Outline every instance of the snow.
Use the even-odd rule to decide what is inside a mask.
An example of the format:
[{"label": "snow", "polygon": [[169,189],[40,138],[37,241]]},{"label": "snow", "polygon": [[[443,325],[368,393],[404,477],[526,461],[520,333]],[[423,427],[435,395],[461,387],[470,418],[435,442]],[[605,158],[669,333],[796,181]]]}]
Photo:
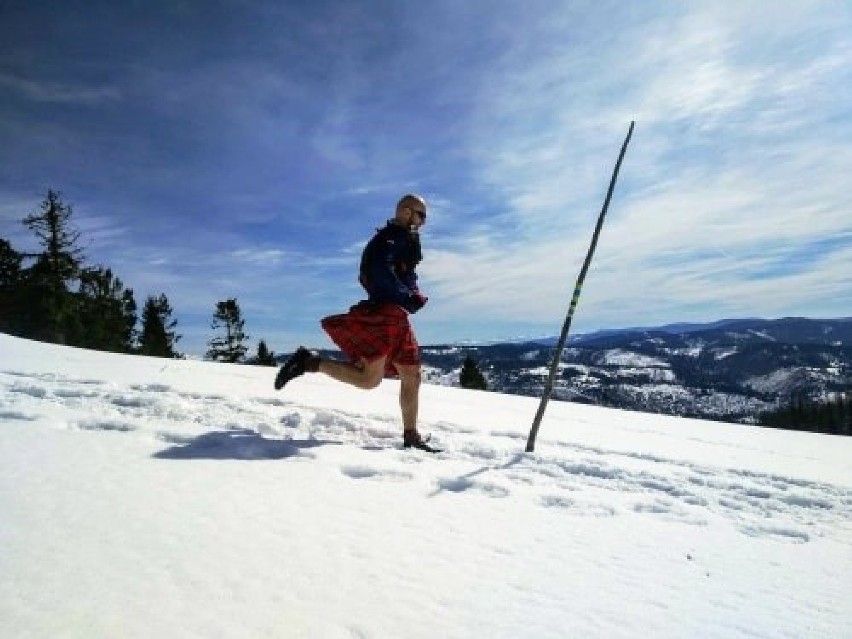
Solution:
[{"label": "snow", "polygon": [[440,368],[424,365],[422,368],[422,376],[426,383],[444,386],[458,386],[460,376],[461,368],[454,369],[446,373]]},{"label": "snow", "polygon": [[425,353],[428,353],[434,355],[453,355],[458,354],[462,352],[462,348],[455,346],[450,347],[442,348],[425,347],[421,350]]},{"label": "snow", "polygon": [[820,381],[824,384],[841,381],[836,378],[842,373],[839,369],[828,367],[824,369],[808,367],[789,367],[774,371],[766,375],[760,376],[754,376],[747,379],[744,384],[759,392],[777,394],[789,393],[791,388],[795,387],[796,380],[808,379]]},{"label": "snow", "polygon": [[704,347],[703,343],[698,345],[682,348],[672,348],[666,349],[667,352],[673,355],[683,356],[697,358],[703,351]]},{"label": "snow", "polygon": [[852,439],[618,411],[553,401],[547,408],[535,454],[523,454],[527,431],[538,404],[536,399],[426,385],[421,394],[421,425],[447,451],[435,456],[399,448],[398,383],[386,380],[377,391],[357,391],[316,374],[297,379],[278,394],[271,389],[274,369],[96,353],[0,336],[0,636],[7,637],[607,637],[851,637],[852,626]]},{"label": "snow", "polygon": [[719,361],[727,358],[738,353],[740,351],[736,347],[728,349],[722,350],[718,350],[714,351],[714,358]]},{"label": "snow", "polygon": [[602,355],[601,365],[618,366],[646,367],[653,367],[666,368],[670,365],[663,360],[645,355],[621,349],[609,349]]},{"label": "snow", "polygon": [[[536,377],[541,377],[545,378],[549,376],[550,372],[550,365],[546,366],[541,366],[523,369],[523,373]],[[576,370],[580,372],[588,372],[589,368],[563,362],[557,362],[557,371],[561,373],[566,370]]]},{"label": "snow", "polygon": [[800,369],[793,367],[778,369],[769,374],[760,376],[753,376],[744,381],[744,385],[748,386],[753,389],[760,392],[773,392],[777,393],[783,390],[789,386],[793,377],[800,373]]},{"label": "snow", "polygon": [[677,382],[676,376],[672,370],[668,368],[641,368],[625,367],[618,370],[617,374],[619,378],[627,379],[639,377],[646,377],[650,380],[656,382]]},{"label": "snow", "polygon": [[774,342],[778,340],[770,335],[765,331],[761,331],[753,329],[749,329],[749,333],[756,336],[767,340],[768,341],[772,341]]}]

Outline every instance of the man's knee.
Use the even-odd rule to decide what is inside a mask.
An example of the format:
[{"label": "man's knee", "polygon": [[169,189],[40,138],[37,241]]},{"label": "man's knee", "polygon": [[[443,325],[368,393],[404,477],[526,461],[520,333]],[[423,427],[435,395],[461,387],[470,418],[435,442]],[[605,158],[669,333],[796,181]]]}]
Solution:
[{"label": "man's knee", "polygon": [[384,377],[385,364],[386,358],[381,358],[372,362],[363,363],[362,375],[360,380],[359,387],[365,390],[371,390],[377,388],[380,384]]},{"label": "man's knee", "polygon": [[415,365],[404,365],[395,363],[394,365],[399,375],[401,383],[406,386],[419,386],[422,378],[421,367],[419,364]]},{"label": "man's knee", "polygon": [[371,390],[377,388],[380,384],[384,376],[380,373],[376,374],[365,375],[363,379],[362,378],[361,388],[365,390]]}]

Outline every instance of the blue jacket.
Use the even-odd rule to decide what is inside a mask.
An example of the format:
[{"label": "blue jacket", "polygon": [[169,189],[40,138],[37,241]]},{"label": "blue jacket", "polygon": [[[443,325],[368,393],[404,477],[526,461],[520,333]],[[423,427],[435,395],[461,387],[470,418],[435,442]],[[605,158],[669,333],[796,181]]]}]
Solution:
[{"label": "blue jacket", "polygon": [[419,235],[389,220],[386,226],[378,231],[365,247],[361,260],[359,280],[369,295],[369,301],[373,303],[394,303],[413,313],[423,305],[418,300],[419,292],[415,268],[422,259]]}]

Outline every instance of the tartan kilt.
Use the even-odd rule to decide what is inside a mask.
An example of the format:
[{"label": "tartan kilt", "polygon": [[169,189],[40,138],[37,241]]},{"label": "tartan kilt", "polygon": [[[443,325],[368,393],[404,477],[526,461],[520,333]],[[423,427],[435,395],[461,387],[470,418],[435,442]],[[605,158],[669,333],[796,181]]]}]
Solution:
[{"label": "tartan kilt", "polygon": [[321,326],[332,340],[351,361],[356,362],[361,360],[372,361],[386,355],[385,377],[398,376],[393,363],[408,365],[420,365],[420,351],[406,311],[395,304],[373,304],[362,302],[350,308],[348,313],[329,316],[322,319]]}]

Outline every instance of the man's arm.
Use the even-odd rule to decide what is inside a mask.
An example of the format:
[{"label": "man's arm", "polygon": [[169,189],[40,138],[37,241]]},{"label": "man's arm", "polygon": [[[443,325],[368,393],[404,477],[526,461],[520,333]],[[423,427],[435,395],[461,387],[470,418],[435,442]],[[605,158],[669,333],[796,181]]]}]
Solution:
[{"label": "man's arm", "polygon": [[416,272],[402,261],[400,253],[406,249],[398,240],[390,242],[381,242],[376,246],[368,278],[370,282],[371,296],[380,300],[397,304],[413,313],[424,305],[425,297],[421,295],[417,286],[417,279]]},{"label": "man's arm", "polygon": [[[396,255],[391,246],[381,247],[372,265],[371,284],[377,297],[390,302],[404,306],[415,292],[398,274],[396,268]],[[410,281],[410,273],[405,279]]]}]

